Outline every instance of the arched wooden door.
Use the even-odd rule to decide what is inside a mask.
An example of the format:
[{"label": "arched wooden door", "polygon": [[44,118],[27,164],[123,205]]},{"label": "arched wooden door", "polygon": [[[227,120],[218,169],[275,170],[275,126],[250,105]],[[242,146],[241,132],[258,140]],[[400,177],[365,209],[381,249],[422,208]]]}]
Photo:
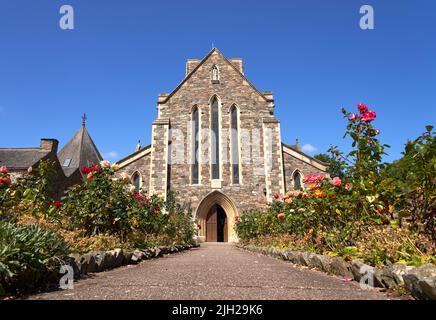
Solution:
[{"label": "arched wooden door", "polygon": [[215,204],[211,208],[208,213],[206,219],[206,242],[228,242],[227,216],[224,210],[221,206]]}]

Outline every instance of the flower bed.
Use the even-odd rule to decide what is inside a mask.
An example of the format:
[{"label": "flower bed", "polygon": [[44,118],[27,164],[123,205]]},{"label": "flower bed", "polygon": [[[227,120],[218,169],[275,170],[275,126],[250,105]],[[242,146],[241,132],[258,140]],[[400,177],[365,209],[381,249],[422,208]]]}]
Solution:
[{"label": "flower bed", "polygon": [[[72,261],[69,255],[74,254],[81,255],[94,252],[110,257],[106,252],[116,247],[123,252],[130,252],[132,259],[143,259],[140,254],[135,255],[135,250],[139,248],[143,250],[163,246],[173,248],[190,247],[193,243],[194,227],[188,207],[175,202],[173,195],[169,194],[165,200],[159,195],[148,196],[142,192],[137,192],[126,177],[119,179],[114,175],[118,167],[106,161],[87,167],[80,168],[85,177],[82,184],[73,186],[66,191],[61,199],[51,199],[51,162],[45,161],[35,170],[28,170],[28,175],[14,183],[10,183],[10,178],[7,168],[0,167],[0,294],[7,292],[17,294],[40,287],[49,282],[48,275],[54,275],[57,280],[60,276],[58,272],[61,265]],[[123,261],[130,263],[133,261],[124,257]]]},{"label": "flower bed", "polygon": [[402,159],[390,164],[383,163],[382,158],[388,145],[381,144],[379,137],[380,131],[372,126],[377,114],[363,104],[358,104],[358,113],[350,113],[343,109],[343,113],[348,122],[345,137],[350,137],[352,142],[352,150],[345,156],[336,146],[329,149],[336,161],[340,163],[344,174],[342,178],[310,174],[303,179],[304,186],[299,190],[291,190],[283,195],[279,194],[274,195],[274,200],[266,211],[255,210],[244,213],[236,224],[237,232],[242,243],[268,247],[273,246],[295,250],[302,250],[332,256],[341,256],[348,260],[357,259],[374,266],[384,267],[397,263],[418,266],[427,263],[436,264],[435,230],[436,224],[436,138],[432,126],[427,126],[426,131],[416,139],[407,143]]}]

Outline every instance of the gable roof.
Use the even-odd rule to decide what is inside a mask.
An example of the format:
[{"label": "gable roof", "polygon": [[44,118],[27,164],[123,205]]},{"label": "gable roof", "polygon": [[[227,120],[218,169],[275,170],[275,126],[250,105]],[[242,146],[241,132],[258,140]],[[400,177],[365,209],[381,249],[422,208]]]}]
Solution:
[{"label": "gable roof", "polygon": [[[85,126],[86,125],[82,125],[78,132],[74,135],[72,139],[64,146],[58,154],[58,157],[61,165],[64,172],[67,177],[71,176],[76,170],[83,166],[89,166],[98,163],[102,161],[102,157]],[[69,166],[64,166],[65,162],[69,159]]]},{"label": "gable roof", "polygon": [[148,145],[130,154],[116,162],[120,167],[120,169],[137,160],[151,153],[151,145]]},{"label": "gable roof", "polygon": [[43,159],[50,154],[50,150],[42,150],[39,148],[0,148],[0,166],[5,166],[13,170],[26,169],[34,165],[39,161]]},{"label": "gable roof", "polygon": [[319,169],[323,171],[326,171],[329,166],[329,164],[319,160],[304,153],[294,146],[283,143],[282,144],[282,148],[284,152],[307,163],[318,168]]},{"label": "gable roof", "polygon": [[266,97],[265,94],[258,90],[241,72],[229,59],[225,58],[223,54],[216,48],[214,47],[197,65],[179,84],[172,92],[166,95],[160,95],[164,98],[158,101],[159,104],[163,104],[167,102],[190,78],[208,59],[216,51],[223,59],[227,63],[259,94],[264,100],[268,102],[272,102],[273,100]]}]

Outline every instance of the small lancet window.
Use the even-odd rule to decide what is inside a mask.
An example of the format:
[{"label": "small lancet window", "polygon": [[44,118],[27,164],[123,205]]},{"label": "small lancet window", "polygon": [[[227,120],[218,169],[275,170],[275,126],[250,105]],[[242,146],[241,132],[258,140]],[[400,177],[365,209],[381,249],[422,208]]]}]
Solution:
[{"label": "small lancet window", "polygon": [[220,79],[218,67],[215,64],[212,69],[212,83],[219,83]]},{"label": "small lancet window", "polygon": [[139,173],[135,172],[132,179],[133,180],[133,184],[135,188],[135,191],[138,192],[140,191],[140,177]]},{"label": "small lancet window", "polygon": [[294,173],[292,178],[293,178],[294,189],[296,190],[300,190],[302,186],[301,183],[301,175],[299,171],[297,169]]}]

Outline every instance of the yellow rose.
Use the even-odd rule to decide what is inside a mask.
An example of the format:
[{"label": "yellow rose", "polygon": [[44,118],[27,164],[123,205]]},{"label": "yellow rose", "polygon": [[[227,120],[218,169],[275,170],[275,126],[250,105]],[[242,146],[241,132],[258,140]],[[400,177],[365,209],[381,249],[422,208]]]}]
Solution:
[{"label": "yellow rose", "polygon": [[113,163],[111,166],[111,169],[115,171],[119,169],[119,165],[117,163]]}]

